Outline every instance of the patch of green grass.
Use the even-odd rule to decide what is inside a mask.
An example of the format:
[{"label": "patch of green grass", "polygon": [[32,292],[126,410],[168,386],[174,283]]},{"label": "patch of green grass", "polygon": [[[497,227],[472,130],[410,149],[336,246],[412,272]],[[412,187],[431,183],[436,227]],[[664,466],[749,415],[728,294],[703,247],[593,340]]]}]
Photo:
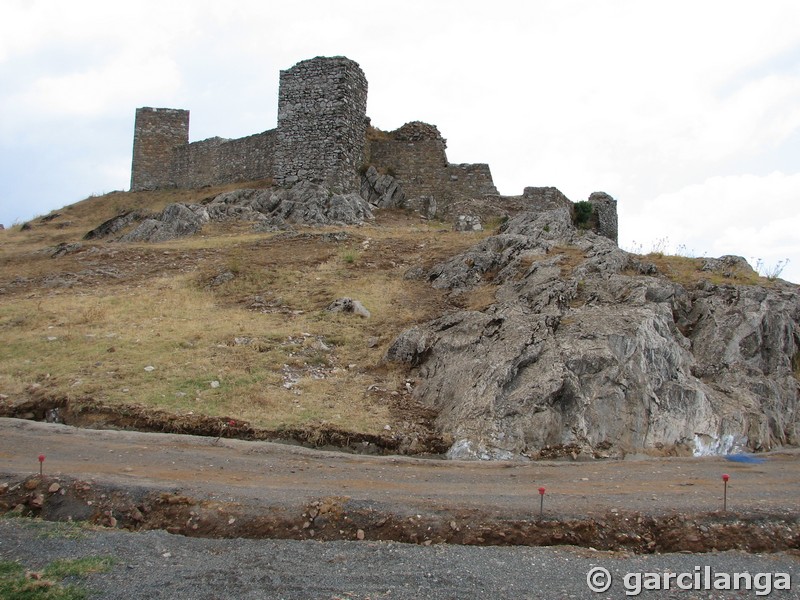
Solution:
[{"label": "patch of green grass", "polygon": [[357,251],[348,249],[343,252],[341,256],[342,260],[345,264],[351,265],[356,263],[360,257],[360,253]]},{"label": "patch of green grass", "polygon": [[88,591],[76,585],[63,585],[62,580],[69,577],[83,578],[92,573],[106,572],[116,563],[112,557],[87,557],[78,559],[64,559],[55,561],[47,566],[41,573],[27,571],[20,563],[13,561],[0,561],[0,598],[7,600],[83,600],[88,598]]},{"label": "patch of green grass", "polygon": [[85,577],[91,574],[107,572],[113,567],[116,561],[113,557],[94,557],[90,556],[76,559],[59,559],[48,565],[43,572],[44,576],[51,579],[64,579],[68,577]]}]

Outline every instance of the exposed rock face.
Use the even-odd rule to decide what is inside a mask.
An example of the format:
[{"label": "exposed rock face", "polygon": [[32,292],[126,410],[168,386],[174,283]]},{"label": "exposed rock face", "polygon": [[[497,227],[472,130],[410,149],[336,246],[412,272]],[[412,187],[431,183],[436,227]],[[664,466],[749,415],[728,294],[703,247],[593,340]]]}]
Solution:
[{"label": "exposed rock face", "polygon": [[288,189],[239,190],[222,194],[214,199],[208,207],[209,214],[226,214],[236,218],[236,211],[242,211],[247,220],[263,221],[279,228],[291,224],[314,225],[352,225],[361,223],[374,217],[368,202],[355,193],[341,194],[334,193],[326,187],[306,182],[302,182]]},{"label": "exposed rock face", "polygon": [[138,211],[126,211],[104,222],[97,227],[86,233],[84,237],[85,240],[99,239],[119,232],[135,222],[144,220],[148,216]]},{"label": "exposed rock face", "polygon": [[209,221],[209,216],[204,207],[197,205],[187,205],[175,203],[169,205],[155,218],[144,219],[135,230],[121,237],[119,241],[134,242],[161,242],[193,234],[200,230],[205,223]]},{"label": "exposed rock face", "polygon": [[465,253],[433,268],[427,275],[433,286],[461,295],[490,280],[496,287],[495,303],[483,312],[459,311],[405,331],[389,348],[386,359],[408,363],[419,379],[415,392],[421,401],[439,411],[437,426],[456,440],[449,454],[457,458],[501,458],[547,455],[555,448],[596,456],[654,448],[700,452],[714,447],[761,449],[800,442],[800,385],[795,375],[800,359],[800,299],[797,286],[777,281],[773,287],[702,284],[690,290],[663,277],[638,274],[650,270],[605,237],[573,229],[567,208],[540,213],[522,213],[507,223],[498,235],[487,238]]},{"label": "exposed rock face", "polygon": [[[235,220],[253,221],[262,230],[290,229],[292,224],[311,225],[350,225],[359,224],[373,217],[369,203],[355,193],[337,194],[322,186],[307,182],[302,182],[288,189],[243,189],[221,194],[205,205],[170,204],[159,216],[143,220],[136,229],[121,237],[119,241],[164,241],[196,233],[208,221],[221,222]],[[92,238],[118,231],[134,219],[129,213],[106,222],[88,234]]]},{"label": "exposed rock face", "polygon": [[361,196],[372,205],[381,208],[399,208],[404,206],[405,202],[405,196],[401,188],[395,178],[387,174],[379,174],[375,167],[370,166],[362,177],[361,188]]}]

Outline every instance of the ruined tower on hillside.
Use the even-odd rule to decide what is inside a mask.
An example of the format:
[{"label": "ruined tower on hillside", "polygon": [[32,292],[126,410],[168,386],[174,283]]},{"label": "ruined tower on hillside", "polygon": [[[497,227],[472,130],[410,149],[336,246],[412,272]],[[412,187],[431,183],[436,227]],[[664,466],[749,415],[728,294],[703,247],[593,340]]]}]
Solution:
[{"label": "ruined tower on hillside", "polygon": [[280,74],[278,125],[277,129],[234,140],[216,137],[188,144],[189,110],[141,107],[136,113],[131,183],[131,191],[168,188],[188,188],[273,177],[279,185],[290,185],[299,181],[310,181],[345,191],[356,191],[359,186],[359,167],[363,164],[367,124],[366,111],[367,81],[358,63],[343,57],[318,57],[300,63]]},{"label": "ruined tower on hillside", "polygon": [[136,110],[131,178],[131,191],[169,187],[175,187],[174,149],[189,143],[189,111],[176,109],[143,107]]},{"label": "ruined tower on hillside", "polygon": [[358,64],[345,57],[308,59],[280,73],[278,120],[274,168],[275,182],[281,185],[289,185],[304,180],[322,184],[331,188],[350,191],[358,189],[360,184],[359,167],[363,164],[367,125],[366,109],[367,97],[367,81]]},{"label": "ruined tower on hillside", "polygon": [[[171,188],[191,188],[268,179],[278,186],[290,187],[299,182],[316,183],[335,193],[356,193],[377,206],[417,207],[430,218],[495,207],[502,211],[502,205],[516,202],[518,209],[539,210],[552,205],[549,188],[527,188],[523,196],[499,196],[488,163],[451,164],[446,156],[446,142],[436,126],[414,120],[391,132],[370,127],[366,112],[368,81],[357,63],[342,56],[309,58],[280,73],[277,128],[237,139],[212,138],[189,143],[189,111],[167,108],[139,108],[136,112],[131,179],[131,191]],[[616,200],[602,193],[589,199],[597,212],[598,230],[617,241]],[[560,206],[572,206],[570,200],[558,192]]]}]

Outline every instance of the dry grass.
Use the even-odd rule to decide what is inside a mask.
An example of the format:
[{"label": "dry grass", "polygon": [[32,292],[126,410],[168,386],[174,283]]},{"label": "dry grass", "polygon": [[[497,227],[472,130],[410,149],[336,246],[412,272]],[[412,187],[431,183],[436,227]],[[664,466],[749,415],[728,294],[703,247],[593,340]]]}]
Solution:
[{"label": "dry grass", "polygon": [[584,252],[580,248],[573,246],[556,246],[547,254],[550,256],[555,255],[559,255],[563,258],[559,262],[559,266],[561,270],[561,277],[566,278],[571,277],[574,269],[584,261],[586,257]]},{"label": "dry grass", "polygon": [[86,232],[103,222],[126,211],[135,210],[156,213],[161,211],[167,205],[174,202],[189,203],[198,203],[224,192],[242,188],[260,188],[270,186],[271,180],[258,180],[254,181],[189,190],[168,190],[133,192],[124,192],[118,191],[100,196],[94,196],[33,219],[27,223],[31,228],[27,231],[22,231],[22,225],[15,225],[4,232],[0,242],[0,250],[5,250],[10,242],[17,250],[21,247],[33,248],[79,240]]},{"label": "dry grass", "polygon": [[[404,280],[405,271],[416,265],[429,266],[474,244],[478,238],[439,230],[401,212],[385,214],[374,225],[348,229],[345,242],[321,238],[329,229],[306,230],[297,235],[255,234],[241,226],[207,227],[201,235],[162,244],[84,243],[80,251],[53,259],[42,249],[76,241],[100,222],[135,204],[154,211],[172,201],[197,201],[219,190],[194,192],[114,193],[57,211],[63,216],[35,225],[31,231],[8,230],[0,239],[0,344],[5,348],[0,392],[13,399],[25,397],[31,385],[46,389],[48,396],[121,405],[135,404],[176,413],[231,417],[268,429],[327,424],[360,433],[379,433],[392,419],[387,400],[366,390],[373,383],[388,391],[402,387],[404,372],[381,361],[393,338],[411,324],[437,316],[449,306],[441,293],[422,282]],[[370,319],[326,312],[324,307],[342,295],[358,299],[373,313]],[[489,285],[473,299],[481,306],[493,295]],[[231,271],[233,278],[211,286],[217,274]],[[68,218],[74,224],[59,228],[58,220]],[[113,268],[116,276],[103,275]]]},{"label": "dry grass", "polygon": [[467,293],[464,305],[466,309],[474,311],[482,311],[486,309],[496,302],[496,295],[498,286],[494,284],[485,284],[476,287]]},{"label": "dry grass", "polygon": [[643,257],[646,261],[653,263],[661,274],[673,281],[687,287],[694,287],[703,280],[708,281],[715,285],[760,285],[770,287],[774,282],[764,277],[759,276],[754,270],[742,269],[728,276],[718,272],[708,271],[703,270],[703,258],[697,258],[665,254],[658,252],[648,254]]}]

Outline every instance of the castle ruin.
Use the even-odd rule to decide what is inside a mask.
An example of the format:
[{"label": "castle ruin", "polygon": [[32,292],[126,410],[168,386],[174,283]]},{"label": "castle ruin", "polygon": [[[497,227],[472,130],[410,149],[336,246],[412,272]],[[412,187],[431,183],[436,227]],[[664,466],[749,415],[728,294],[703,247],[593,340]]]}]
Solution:
[{"label": "castle ruin", "polygon": [[[339,192],[362,192],[363,176],[369,166],[379,173],[390,174],[406,198],[430,198],[442,209],[462,201],[481,199],[500,200],[488,164],[450,164],[446,155],[446,142],[436,127],[420,122],[411,122],[390,133],[371,128],[366,112],[368,83],[358,63],[344,57],[319,57],[303,61],[280,73],[277,128],[238,139],[211,138],[189,144],[189,110],[144,107],[136,110],[130,191],[176,188],[191,188],[271,178],[276,185],[287,187],[302,181],[314,182]],[[616,241],[616,201],[607,196],[603,201],[604,223],[609,223],[604,234]],[[549,190],[554,188],[526,188],[525,198],[531,199],[530,190]]]}]

